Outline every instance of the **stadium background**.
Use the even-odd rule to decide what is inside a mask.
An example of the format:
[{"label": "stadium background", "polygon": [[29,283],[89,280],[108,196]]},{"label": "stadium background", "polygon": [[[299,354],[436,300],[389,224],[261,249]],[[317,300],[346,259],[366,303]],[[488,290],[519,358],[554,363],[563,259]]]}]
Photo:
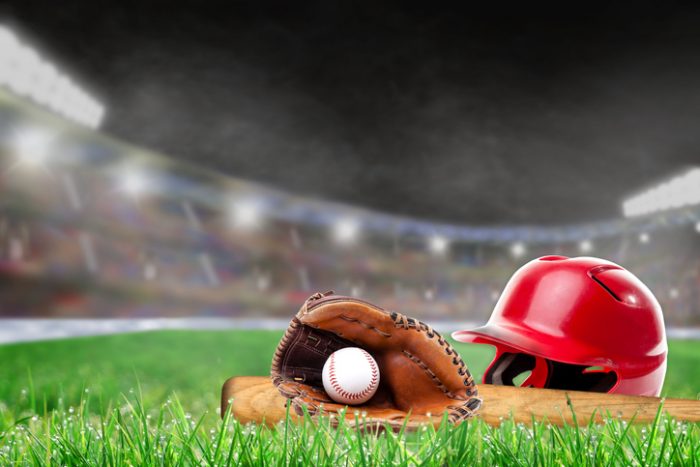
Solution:
[{"label": "stadium background", "polygon": [[3,90],[0,111],[3,174],[0,199],[1,311],[4,318],[149,318],[160,317],[277,318],[285,321],[312,292],[330,290],[365,298],[431,322],[485,322],[507,279],[518,267],[534,257],[551,254],[600,256],[618,262],[637,274],[657,295],[670,327],[693,327],[700,323],[700,222],[696,204],[646,216],[564,225],[482,227],[431,222],[300,196],[203,169],[73,124]]},{"label": "stadium background", "polygon": [[524,24],[517,16],[497,17],[502,34],[483,26],[479,16],[409,5],[402,10],[375,7],[390,17],[390,29],[379,20],[374,6],[317,6],[292,12],[276,5],[237,4],[237,15],[225,21],[212,11],[173,10],[167,21],[140,21],[157,13],[155,6],[129,10],[114,5],[101,13],[77,4],[48,16],[38,3],[26,2],[1,8],[0,66],[0,342],[98,333],[165,328],[282,328],[307,295],[326,290],[362,297],[450,330],[486,321],[506,281],[520,265],[543,254],[594,255],[618,262],[639,276],[659,298],[672,337],[693,337],[700,322],[700,185],[693,120],[697,12],[689,7],[661,12],[641,6],[627,22],[628,9],[614,7],[601,17],[530,15]]}]

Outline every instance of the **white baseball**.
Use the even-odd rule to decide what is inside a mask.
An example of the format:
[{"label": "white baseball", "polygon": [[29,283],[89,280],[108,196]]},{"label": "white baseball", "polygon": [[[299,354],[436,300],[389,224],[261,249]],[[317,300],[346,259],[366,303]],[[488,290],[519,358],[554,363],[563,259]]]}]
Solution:
[{"label": "white baseball", "polygon": [[353,347],[347,347],[334,352],[327,360],[323,367],[322,376],[324,388],[330,397],[335,401],[339,403],[353,405],[361,404],[369,400],[375,393],[378,387],[380,379],[380,373],[376,362],[370,354],[361,348]]}]

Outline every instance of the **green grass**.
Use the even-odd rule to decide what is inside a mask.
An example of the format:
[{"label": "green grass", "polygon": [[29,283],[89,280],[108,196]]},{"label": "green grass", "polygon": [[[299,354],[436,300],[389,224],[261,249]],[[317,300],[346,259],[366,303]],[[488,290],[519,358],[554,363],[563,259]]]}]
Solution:
[{"label": "green grass", "polygon": [[268,331],[218,332],[167,331],[81,338],[0,346],[0,400],[11,401],[14,406],[28,407],[30,391],[37,395],[36,405],[43,407],[45,397],[48,409],[56,407],[60,395],[67,404],[78,404],[84,389],[89,388],[93,401],[92,410],[97,410],[101,404],[106,404],[135,389],[138,381],[141,385],[145,404],[150,406],[166,399],[174,391],[188,407],[198,411],[213,407],[218,403],[218,393],[224,380],[233,375],[263,375],[268,373],[273,351],[282,333]]},{"label": "green grass", "polygon": [[[274,428],[240,425],[234,420],[221,421],[217,412],[221,383],[231,375],[266,375],[280,333],[263,331],[211,332],[167,331],[0,346],[0,465],[44,464],[69,465],[225,465],[229,464],[324,465],[428,464],[433,465],[630,465],[700,464],[700,426],[693,424],[680,424],[661,416],[655,425],[631,426],[613,418],[603,425],[577,429],[571,426],[561,428],[538,424],[531,428],[506,422],[498,429],[477,421],[456,427],[427,428],[417,433],[362,435],[347,427],[331,428],[325,420],[320,423],[282,424]],[[700,371],[697,367],[700,343],[689,341],[670,342],[669,372],[663,394],[670,397],[696,397],[700,386]],[[455,344],[474,374],[479,378],[494,352],[487,346]]]}]

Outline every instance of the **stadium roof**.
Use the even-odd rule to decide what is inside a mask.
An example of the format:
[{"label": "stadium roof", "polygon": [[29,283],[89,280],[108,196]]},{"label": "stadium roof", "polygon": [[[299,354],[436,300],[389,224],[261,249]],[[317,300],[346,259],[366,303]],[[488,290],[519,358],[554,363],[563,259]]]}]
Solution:
[{"label": "stadium roof", "polygon": [[94,88],[111,110],[103,127],[110,134],[235,176],[263,182],[296,193],[341,201],[397,214],[463,224],[554,224],[584,222],[622,217],[622,199],[697,162],[700,139],[696,122],[700,99],[700,9],[690,4],[678,9],[624,5],[592,14],[550,11],[475,12],[471,9],[422,4],[394,9],[374,4],[343,6],[321,2],[302,5],[238,3],[236,13],[179,10],[175,7],[103,5],[92,2],[71,2],[47,14],[45,4],[24,1],[1,5],[0,17]]}]

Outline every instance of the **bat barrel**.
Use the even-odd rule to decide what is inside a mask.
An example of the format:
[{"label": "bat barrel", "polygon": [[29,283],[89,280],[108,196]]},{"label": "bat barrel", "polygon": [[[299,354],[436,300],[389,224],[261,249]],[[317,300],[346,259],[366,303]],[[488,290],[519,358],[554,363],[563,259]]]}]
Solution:
[{"label": "bat barrel", "polygon": [[663,404],[663,411],[676,419],[691,422],[700,422],[700,401],[683,399],[665,399],[650,397],[575,391],[511,387],[482,384],[478,388],[483,401],[480,417],[489,424],[498,424],[501,420],[511,417],[517,422],[530,424],[533,419],[560,425],[564,423],[572,424],[575,418],[578,424],[585,425],[594,417],[596,423],[602,423],[606,417],[619,418],[634,423],[649,423],[655,420],[660,404]]}]

